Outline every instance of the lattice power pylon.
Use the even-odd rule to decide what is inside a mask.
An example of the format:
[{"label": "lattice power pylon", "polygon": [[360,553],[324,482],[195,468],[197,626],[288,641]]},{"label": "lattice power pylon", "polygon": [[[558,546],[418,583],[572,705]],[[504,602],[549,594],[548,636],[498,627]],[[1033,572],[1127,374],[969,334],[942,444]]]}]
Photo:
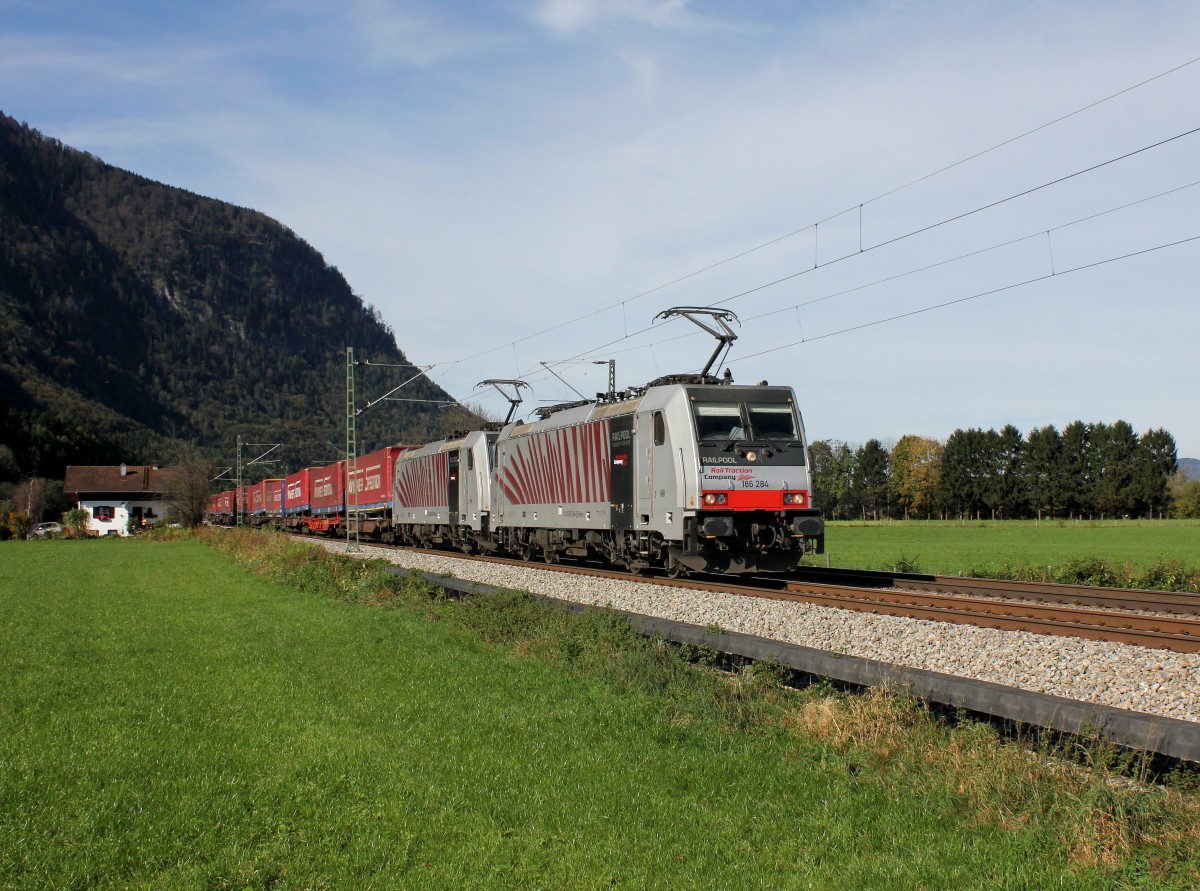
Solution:
[{"label": "lattice power pylon", "polygon": [[349,346],[346,352],[346,489],[345,497],[346,509],[346,552],[360,552],[359,511],[359,489],[361,481],[357,479],[356,456],[357,452],[354,360],[353,347]]}]

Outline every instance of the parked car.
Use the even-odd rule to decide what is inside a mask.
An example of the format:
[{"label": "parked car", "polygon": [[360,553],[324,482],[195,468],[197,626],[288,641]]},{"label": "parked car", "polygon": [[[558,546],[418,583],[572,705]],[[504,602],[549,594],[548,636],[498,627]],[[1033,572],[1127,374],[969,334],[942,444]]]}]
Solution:
[{"label": "parked car", "polygon": [[31,531],[27,537],[31,540],[37,538],[55,537],[62,534],[63,528],[59,522],[47,522],[36,525]]}]

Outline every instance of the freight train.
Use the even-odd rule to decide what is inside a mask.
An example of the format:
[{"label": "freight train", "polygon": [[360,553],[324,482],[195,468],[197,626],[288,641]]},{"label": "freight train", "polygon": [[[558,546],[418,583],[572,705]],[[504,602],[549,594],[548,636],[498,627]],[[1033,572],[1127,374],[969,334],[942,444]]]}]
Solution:
[{"label": "freight train", "polygon": [[[765,383],[744,387],[708,374],[712,359],[701,374],[667,376],[641,387],[538,410],[537,421],[508,420],[423,445],[389,447],[366,455],[215,495],[208,506],[212,522],[230,523],[240,503],[246,522],[306,533],[339,535],[353,522],[361,536],[382,542],[455,548],[467,553],[503,553],[529,560],[598,559],[638,572],[656,568],[675,576],[697,572],[740,573],[789,571],[805,553],[824,551],[824,523],[813,497],[812,476],[802,418],[792,388]],[[719,312],[688,307],[689,313]]]}]

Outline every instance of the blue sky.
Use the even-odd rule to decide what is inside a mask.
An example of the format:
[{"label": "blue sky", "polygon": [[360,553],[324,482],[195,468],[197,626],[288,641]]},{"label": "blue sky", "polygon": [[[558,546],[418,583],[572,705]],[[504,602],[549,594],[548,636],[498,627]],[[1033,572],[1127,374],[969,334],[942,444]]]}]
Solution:
[{"label": "blue sky", "polygon": [[[709,3],[680,0],[517,0],[488,3],[388,2],[384,0],[102,4],[0,0],[0,110],[122,168],[272,215],[310,242],[395,329],[399,345],[457,398],[472,399],[480,379],[519,376],[533,384],[533,401],[574,397],[538,363],[568,360],[555,369],[585,394],[605,388],[605,371],[591,362],[615,357],[621,387],[704,364],[713,343],[681,321],[650,325],[662,308],[720,303],[743,319],[730,359],[737,379],[794,385],[812,438],[894,439],[910,432],[944,438],[956,428],[1127,420],[1139,431],[1161,426],[1176,434],[1182,456],[1200,456],[1200,310],[1197,303],[1200,241],[1149,250],[1200,235],[1199,153],[1200,104],[1199,6],[1194,3]],[[918,234],[910,233],[1178,135],[1172,142]],[[1162,73],[1158,79],[927,179],[930,174]]]}]

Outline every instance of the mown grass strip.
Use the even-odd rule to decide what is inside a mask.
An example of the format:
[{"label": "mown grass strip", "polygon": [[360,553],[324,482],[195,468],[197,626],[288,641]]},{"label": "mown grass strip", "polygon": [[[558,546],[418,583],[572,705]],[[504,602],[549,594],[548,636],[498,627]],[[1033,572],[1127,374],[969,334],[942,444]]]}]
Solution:
[{"label": "mown grass strip", "polygon": [[[878,523],[832,522],[827,525],[826,539],[829,563],[838,567],[887,570],[1178,591],[1200,591],[1200,523],[1193,521],[1121,521],[1093,522],[1049,521],[1038,524],[1031,521],[965,522],[898,521]],[[824,565],[826,556],[807,559]]]},{"label": "mown grass strip", "polygon": [[765,672],[729,679],[684,663],[672,648],[631,635],[618,618],[601,611],[573,618],[518,594],[453,603],[434,599],[423,585],[264,535],[222,537],[222,547],[269,578],[254,577],[201,542],[16,542],[0,545],[0,662],[0,881],[6,887],[816,887],[820,888],[1111,887],[1190,887],[1197,879],[1195,799],[1192,793],[1128,786],[999,744],[986,728],[945,729],[913,703],[888,697],[784,694]]}]

